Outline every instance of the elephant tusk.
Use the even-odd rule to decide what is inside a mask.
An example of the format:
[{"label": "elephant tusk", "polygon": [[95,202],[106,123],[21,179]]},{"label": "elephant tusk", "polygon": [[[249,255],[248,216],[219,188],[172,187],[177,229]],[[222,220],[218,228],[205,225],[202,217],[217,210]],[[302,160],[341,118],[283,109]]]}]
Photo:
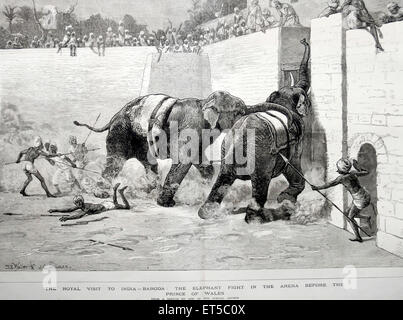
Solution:
[{"label": "elephant tusk", "polygon": [[295,80],[293,75],[291,71],[290,74],[290,85],[291,87],[295,86]]},{"label": "elephant tusk", "polygon": [[153,154],[154,152],[153,156],[157,158],[159,153],[156,137],[158,137],[161,131],[161,129],[158,125],[154,125],[152,129],[151,136],[152,136],[152,140],[153,144],[151,150],[152,148]]}]

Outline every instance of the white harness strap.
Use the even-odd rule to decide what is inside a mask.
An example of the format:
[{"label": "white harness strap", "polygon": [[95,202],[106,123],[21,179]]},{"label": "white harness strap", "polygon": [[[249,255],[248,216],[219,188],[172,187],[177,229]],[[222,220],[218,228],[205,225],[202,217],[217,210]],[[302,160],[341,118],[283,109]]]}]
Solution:
[{"label": "white harness strap", "polygon": [[148,121],[152,113],[157,105],[164,99],[168,96],[161,94],[157,94],[155,95],[150,95],[146,96],[138,102],[139,108],[139,114],[133,114],[132,110],[128,111],[129,115],[131,118],[131,122],[134,124],[140,125],[142,133],[146,134],[148,130]]},{"label": "white harness strap", "polygon": [[288,120],[287,116],[280,112],[276,111],[268,111],[266,112],[260,112],[256,113],[257,116],[268,124],[269,128],[270,127],[274,137],[277,149],[282,149],[288,146],[289,142],[289,135]]},{"label": "white harness strap", "polygon": [[164,101],[160,108],[158,110],[156,115],[155,116],[155,124],[153,125],[157,125],[161,127],[165,121],[168,113],[171,109],[173,105],[177,102],[178,99],[174,98],[168,98],[168,99]]}]

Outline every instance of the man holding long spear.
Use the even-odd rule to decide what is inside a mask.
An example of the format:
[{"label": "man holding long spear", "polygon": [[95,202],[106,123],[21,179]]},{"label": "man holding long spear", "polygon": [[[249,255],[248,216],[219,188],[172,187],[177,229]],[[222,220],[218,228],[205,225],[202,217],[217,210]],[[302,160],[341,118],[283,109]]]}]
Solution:
[{"label": "man holding long spear", "polygon": [[33,179],[32,175],[36,177],[40,182],[41,186],[46,193],[47,197],[55,197],[49,190],[47,186],[43,177],[35,166],[34,162],[41,156],[45,157],[47,159],[58,156],[58,154],[51,155],[44,151],[43,150],[44,148],[41,137],[36,137],[34,141],[34,146],[24,150],[19,153],[16,163],[20,163],[20,162],[24,156],[24,161],[28,161],[24,168],[24,172],[27,177],[27,179],[24,183],[22,188],[20,194],[24,196],[28,196],[26,192],[26,189]]},{"label": "man holding long spear", "polygon": [[[367,207],[371,204],[371,198],[369,193],[359,183],[358,177],[368,175],[368,171],[360,167],[356,160],[351,161],[347,159],[340,159],[337,163],[337,172],[341,175],[334,180],[322,186],[315,186],[307,180],[301,172],[291,164],[287,158],[280,153],[280,155],[283,159],[285,163],[289,166],[303,179],[311,186],[312,190],[316,191],[334,206],[338,211],[344,215],[349,222],[353,230],[356,237],[355,239],[349,239],[352,241],[363,242],[359,232],[360,230],[369,237],[371,237],[365,230],[360,227],[354,219],[359,218],[367,219],[370,224],[370,217],[364,216],[360,214],[361,210]],[[325,189],[339,185],[341,184],[349,191],[353,198],[353,202],[348,210],[347,214],[341,209],[324,194],[320,190]],[[356,171],[350,171],[353,165]]]},{"label": "man holding long spear", "polygon": [[[349,159],[343,158],[338,161],[336,165],[337,167],[337,171],[340,175],[332,181],[321,186],[312,186],[312,190],[316,191],[326,189],[342,184],[352,196],[353,200],[348,210],[348,220],[355,234],[355,238],[350,240],[352,241],[363,242],[359,232],[359,228],[357,224],[354,220],[355,218],[366,219],[370,225],[371,216],[364,216],[360,214],[362,210],[371,204],[371,197],[367,190],[361,186],[358,178],[369,174],[369,172],[363,168],[359,166],[357,160],[350,161]],[[356,170],[351,171],[353,166]]]}]

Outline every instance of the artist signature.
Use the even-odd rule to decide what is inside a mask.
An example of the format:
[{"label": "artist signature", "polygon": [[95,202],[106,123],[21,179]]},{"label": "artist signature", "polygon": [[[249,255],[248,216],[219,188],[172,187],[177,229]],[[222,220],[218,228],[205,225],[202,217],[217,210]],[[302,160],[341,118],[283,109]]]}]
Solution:
[{"label": "artist signature", "polygon": [[16,263],[12,262],[14,263],[6,264],[4,269],[9,270],[36,270],[34,271],[43,270],[46,266],[50,265],[54,266],[56,270],[69,270],[71,266],[65,265],[59,265],[51,263],[47,264],[43,264],[39,265],[34,263],[28,264]]}]

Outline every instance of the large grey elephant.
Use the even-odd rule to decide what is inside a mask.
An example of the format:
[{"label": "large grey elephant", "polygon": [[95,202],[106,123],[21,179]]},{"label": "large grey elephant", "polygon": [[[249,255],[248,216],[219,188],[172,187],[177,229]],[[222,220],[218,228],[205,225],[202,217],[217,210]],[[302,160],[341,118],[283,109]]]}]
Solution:
[{"label": "large grey elephant", "polygon": [[[231,130],[232,135],[227,135],[222,145],[222,156],[220,172],[205,203],[199,210],[199,216],[203,219],[210,219],[214,216],[227,191],[236,179],[252,180],[252,199],[247,209],[246,222],[263,215],[263,208],[266,202],[268,190],[271,179],[283,174],[289,183],[288,188],[281,193],[277,200],[281,202],[286,199],[295,202],[299,194],[304,190],[305,184],[303,179],[294,169],[301,171],[302,139],[304,134],[303,117],[309,113],[311,105],[308,95],[310,84],[308,73],[308,63],[310,55],[310,47],[304,38],[301,42],[305,47],[305,52],[300,67],[299,82],[295,85],[284,87],[272,93],[265,103],[249,108],[247,114],[237,120]],[[246,169],[247,164],[237,164],[234,155],[234,148],[246,153],[246,158],[254,164],[253,171],[247,172],[238,169]],[[221,109],[209,110],[207,106],[203,109],[207,120],[214,118],[210,115],[214,113],[216,118],[224,118],[227,110],[223,105]],[[247,141],[247,130],[253,130],[255,136],[253,141]],[[294,168],[288,166],[280,155],[280,153],[289,159]],[[269,106],[270,112],[261,112],[265,105]],[[214,126],[215,122],[210,120],[210,124]],[[253,148],[248,150],[248,146]]]},{"label": "large grey elephant", "polygon": [[[136,158],[143,164],[147,171],[157,173],[158,167],[155,158],[157,157],[161,159],[172,158],[182,159],[175,155],[171,148],[173,137],[171,137],[171,128],[175,125],[179,136],[189,130],[197,135],[196,139],[193,139],[192,143],[197,143],[197,153],[190,161],[182,162],[173,160],[172,165],[157,199],[159,205],[170,207],[175,205],[174,196],[182,181],[193,164],[198,169],[203,177],[211,179],[214,173],[213,166],[204,159],[204,151],[208,145],[202,143],[202,130],[211,128],[209,122],[204,119],[203,108],[213,108],[220,105],[225,105],[228,110],[232,110],[225,121],[220,122],[220,129],[230,129],[246,106],[242,100],[225,92],[214,92],[206,99],[179,99],[161,94],[153,94],[139,97],[129,102],[117,113],[112,118],[104,127],[96,128],[74,121],[76,126],[84,126],[95,132],[101,132],[108,131],[106,140],[107,156],[107,161],[103,176],[110,179],[118,175],[126,161],[131,158]],[[156,139],[160,138],[162,132],[166,138],[166,151],[157,150],[156,145],[162,148],[161,141],[157,143]],[[177,141],[179,151],[188,141]],[[213,137],[210,142],[214,141]]]}]

